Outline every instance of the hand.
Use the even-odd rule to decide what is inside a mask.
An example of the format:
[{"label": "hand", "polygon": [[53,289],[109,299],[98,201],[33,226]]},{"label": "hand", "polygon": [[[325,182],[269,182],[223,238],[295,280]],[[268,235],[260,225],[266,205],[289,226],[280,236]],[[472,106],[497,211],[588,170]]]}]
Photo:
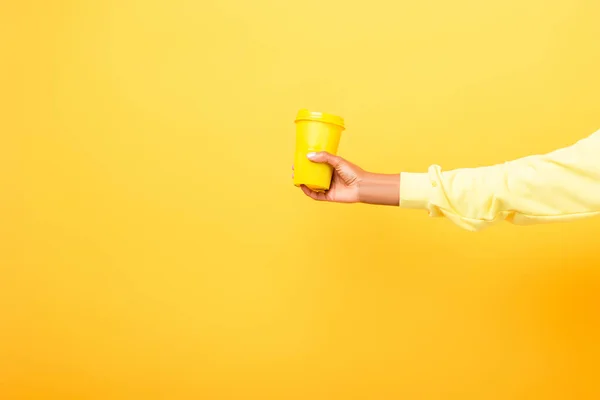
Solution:
[{"label": "hand", "polygon": [[329,190],[323,193],[314,191],[303,185],[301,187],[302,191],[308,196],[315,200],[343,203],[356,203],[360,202],[370,204],[399,206],[399,198],[400,174],[393,175],[377,174],[368,172],[348,161],[338,156],[325,152],[319,152],[317,153],[309,153],[308,157],[311,161],[319,163],[327,163],[333,167],[333,173],[331,185]]},{"label": "hand", "polygon": [[327,163],[333,167],[333,173],[331,185],[329,190],[323,193],[315,192],[303,185],[301,187],[302,191],[308,196],[316,200],[344,203],[355,203],[360,201],[359,196],[359,183],[363,180],[367,173],[359,167],[338,156],[325,152],[319,152],[317,153],[309,153],[308,158],[312,161],[318,163]]}]

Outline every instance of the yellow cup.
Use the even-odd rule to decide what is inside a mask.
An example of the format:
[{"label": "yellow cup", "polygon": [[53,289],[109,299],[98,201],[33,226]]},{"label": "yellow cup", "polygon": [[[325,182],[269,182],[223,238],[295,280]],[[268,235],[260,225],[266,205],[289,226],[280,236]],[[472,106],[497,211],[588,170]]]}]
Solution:
[{"label": "yellow cup", "polygon": [[294,184],[297,186],[304,185],[313,190],[319,192],[323,192],[329,189],[331,183],[333,168],[326,164],[310,162],[307,157],[307,153],[314,152],[326,151],[332,154],[337,154],[338,147],[342,132],[345,128],[343,118],[334,115],[318,112],[312,112],[308,110],[299,110],[295,121],[296,125],[296,143],[294,169]]}]

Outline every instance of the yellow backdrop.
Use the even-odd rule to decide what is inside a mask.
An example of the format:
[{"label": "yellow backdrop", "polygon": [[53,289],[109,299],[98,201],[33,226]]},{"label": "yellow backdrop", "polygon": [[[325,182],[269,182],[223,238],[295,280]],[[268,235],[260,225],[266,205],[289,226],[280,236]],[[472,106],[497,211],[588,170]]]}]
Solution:
[{"label": "yellow backdrop", "polygon": [[420,1],[264,0],[204,0],[4,1],[0,4],[0,399],[596,399],[600,397],[600,256],[597,250],[600,219],[525,228],[504,224],[478,234],[462,231],[446,220],[428,218],[426,212],[312,202],[291,183],[295,113],[303,107],[342,115],[348,124],[339,152],[365,168],[382,172],[423,171],[434,162],[448,169],[490,164],[566,146],[600,128],[600,2],[593,0]]}]

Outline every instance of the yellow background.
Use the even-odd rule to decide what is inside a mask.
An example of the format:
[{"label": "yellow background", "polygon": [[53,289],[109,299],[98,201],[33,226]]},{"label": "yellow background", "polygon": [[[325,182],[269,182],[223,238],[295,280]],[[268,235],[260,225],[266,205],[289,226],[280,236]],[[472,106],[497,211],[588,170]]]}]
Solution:
[{"label": "yellow background", "polygon": [[302,107],[343,115],[348,125],[339,152],[365,168],[381,172],[423,171],[434,162],[448,169],[490,164],[566,146],[600,128],[600,4],[597,0],[415,1],[374,0],[367,2],[334,0],[8,1],[0,2],[0,399],[596,399],[600,397],[600,256],[597,250],[600,219],[525,228],[503,224],[476,235],[459,229],[446,220],[428,218],[425,212],[365,206],[316,203],[305,197],[291,182],[295,113]]}]

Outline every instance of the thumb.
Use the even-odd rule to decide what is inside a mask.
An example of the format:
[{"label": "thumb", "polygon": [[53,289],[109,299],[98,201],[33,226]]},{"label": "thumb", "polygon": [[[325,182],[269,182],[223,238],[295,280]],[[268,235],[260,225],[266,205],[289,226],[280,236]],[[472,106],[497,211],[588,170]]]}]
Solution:
[{"label": "thumb", "polygon": [[325,163],[330,165],[336,169],[342,162],[342,158],[324,151],[322,152],[312,152],[307,154],[307,158],[312,161],[318,163]]}]

